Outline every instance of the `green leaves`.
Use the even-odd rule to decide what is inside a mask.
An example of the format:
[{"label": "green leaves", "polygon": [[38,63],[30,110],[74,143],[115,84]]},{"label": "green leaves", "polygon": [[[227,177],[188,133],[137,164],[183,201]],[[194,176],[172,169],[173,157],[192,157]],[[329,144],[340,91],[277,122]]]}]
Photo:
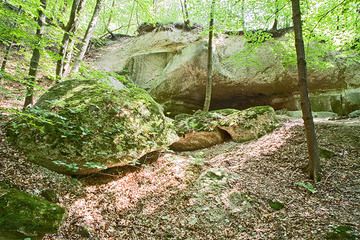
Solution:
[{"label": "green leaves", "polygon": [[59,166],[63,166],[67,168],[70,171],[75,173],[79,170],[79,166],[75,163],[68,163],[62,160],[55,160],[57,161],[53,161],[53,163]]},{"label": "green leaves", "polygon": [[305,189],[311,193],[313,193],[313,194],[317,192],[316,188],[310,183],[308,182],[297,182],[293,185],[301,187]]},{"label": "green leaves", "polygon": [[269,203],[269,205],[272,209],[277,211],[282,209],[284,208],[284,204],[282,202],[275,200],[269,200],[268,205]]}]

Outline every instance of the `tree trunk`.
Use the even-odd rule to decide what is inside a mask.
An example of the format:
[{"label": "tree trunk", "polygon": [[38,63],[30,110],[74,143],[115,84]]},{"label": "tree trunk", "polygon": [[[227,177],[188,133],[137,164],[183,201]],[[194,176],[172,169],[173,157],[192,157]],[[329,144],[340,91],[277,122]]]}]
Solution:
[{"label": "tree trunk", "polygon": [[272,28],[273,31],[276,31],[278,27],[278,14],[279,10],[278,5],[278,0],[275,0],[275,7],[274,22]]},{"label": "tree trunk", "polygon": [[64,58],[65,59],[63,64],[64,64],[63,70],[62,77],[65,78],[70,74],[71,70],[71,62],[74,51],[75,41],[74,37],[69,39],[71,40],[70,41],[68,46],[68,50],[65,55]]},{"label": "tree trunk", "polygon": [[104,1],[105,0],[97,0],[96,3],[94,11],[83,39],[79,49],[79,52],[74,64],[73,71],[74,73],[78,72],[80,65],[80,64],[84,57],[88,48],[89,43],[91,39],[97,23],[102,5]]},{"label": "tree trunk", "polygon": [[41,43],[45,27],[45,23],[46,19],[45,15],[42,9],[46,9],[46,0],[41,0],[41,4],[42,6],[43,7],[38,10],[38,14],[39,14],[37,22],[38,22],[38,28],[36,32],[36,36],[38,40],[38,45],[34,47],[32,57],[30,63],[29,75],[27,81],[27,89],[23,108],[25,109],[28,106],[33,104],[33,95],[35,82],[39,63],[40,59],[40,48],[42,48],[42,43]]},{"label": "tree trunk", "polygon": [[309,172],[309,176],[316,182],[320,179],[320,163],[318,146],[312,114],[310,101],[308,96],[307,77],[307,73],[305,53],[303,37],[302,31],[302,27],[300,7],[299,0],[292,0],[292,8],[293,20],[295,39],[295,44],[297,56],[297,60],[299,88],[300,93],[301,97],[301,105],[306,136],[307,141],[307,145],[309,157],[309,164],[308,168]]},{"label": "tree trunk", "polygon": [[241,0],[241,23],[242,31],[246,32],[245,31],[245,0]]},{"label": "tree trunk", "polygon": [[107,22],[106,29],[106,31],[110,33],[111,32],[110,29],[110,25],[112,20],[114,7],[115,7],[115,0],[113,0],[112,3],[110,13],[109,18]]},{"label": "tree trunk", "polygon": [[10,53],[11,49],[13,45],[13,42],[10,43],[10,44],[6,46],[5,51],[4,57],[2,62],[1,69],[2,72],[5,72],[6,66]]},{"label": "tree trunk", "polygon": [[128,34],[131,24],[132,18],[133,18],[133,14],[135,9],[136,4],[136,0],[134,0],[133,3],[133,4],[130,15],[127,28],[126,35]]},{"label": "tree trunk", "polygon": [[79,15],[82,8],[84,4],[85,0],[74,0],[72,6],[71,12],[68,23],[67,24],[65,28],[65,33],[64,33],[61,45],[59,52],[59,60],[57,61],[56,72],[56,76],[57,80],[60,80],[63,76],[65,59],[66,55],[69,50],[69,46],[70,38],[74,36],[78,26]]},{"label": "tree trunk", "polygon": [[[11,39],[11,40],[10,44],[6,46],[5,51],[4,57],[1,66],[1,71],[4,72],[5,72],[6,66],[10,55],[11,49],[13,46],[15,42],[14,43],[14,39]],[[17,9],[17,13],[19,16],[22,12],[22,6],[19,6],[18,11]],[[14,28],[18,27],[17,26],[17,22],[15,21],[11,26]],[[1,80],[1,75],[0,78]]]},{"label": "tree trunk", "polygon": [[183,0],[180,0],[180,1],[182,12],[184,24],[185,29],[189,30],[190,28],[190,22],[188,8],[187,4],[187,0],[184,0],[184,3]]},{"label": "tree trunk", "polygon": [[212,81],[213,83],[212,75],[212,71],[213,63],[212,65],[213,52],[212,43],[213,39],[214,25],[214,16],[215,0],[212,0],[210,14],[209,32],[208,51],[208,56],[207,73],[207,77],[206,90],[203,111],[208,112],[210,108],[212,92]]}]

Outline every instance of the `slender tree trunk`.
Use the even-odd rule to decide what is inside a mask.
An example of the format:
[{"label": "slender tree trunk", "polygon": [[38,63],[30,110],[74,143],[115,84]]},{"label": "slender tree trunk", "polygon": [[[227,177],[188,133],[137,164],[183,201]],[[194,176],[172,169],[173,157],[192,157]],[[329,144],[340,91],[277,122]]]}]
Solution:
[{"label": "slender tree trunk", "polygon": [[[6,66],[10,55],[11,49],[12,48],[14,44],[14,40],[12,39],[9,45],[6,46],[5,51],[4,57],[1,65],[1,71],[4,72],[5,72]],[[20,6],[17,11],[17,13],[19,16],[22,12],[22,6]],[[14,28],[18,27],[17,26],[17,22],[15,21],[11,26]],[[1,80],[1,75],[0,78]]]},{"label": "slender tree trunk", "polygon": [[278,4],[278,0],[275,0],[275,9],[274,22],[272,28],[273,31],[276,31],[278,27],[278,11],[279,13]]},{"label": "slender tree trunk", "polygon": [[96,3],[94,11],[83,39],[80,46],[78,55],[76,59],[74,64],[73,71],[74,73],[78,72],[80,65],[80,64],[84,57],[88,48],[91,39],[97,23],[101,9],[104,0],[97,0]]},{"label": "slender tree trunk", "polygon": [[241,0],[241,23],[242,31],[246,32],[245,31],[245,0]]},{"label": "slender tree trunk", "polygon": [[46,19],[45,15],[42,9],[46,9],[46,0],[41,0],[42,10],[41,7],[38,11],[38,15],[39,14],[37,22],[38,22],[38,28],[36,32],[36,36],[38,41],[38,46],[34,46],[32,57],[30,63],[29,75],[27,81],[27,89],[23,108],[25,109],[28,106],[33,104],[33,99],[34,87],[36,79],[37,72],[40,59],[40,50],[42,47],[42,39],[45,27],[45,23]]},{"label": "slender tree trunk", "polygon": [[56,76],[57,80],[61,79],[63,76],[65,59],[66,55],[69,50],[69,46],[70,38],[76,36],[74,36],[78,26],[78,23],[80,12],[84,4],[85,0],[74,0],[72,6],[70,17],[68,22],[65,28],[65,33],[64,33],[61,45],[59,52],[59,60],[57,61],[56,72]]},{"label": "slender tree trunk", "polygon": [[212,47],[214,27],[214,18],[215,0],[212,0],[210,14],[209,32],[208,51],[208,55],[207,74],[207,79],[206,88],[205,99],[203,109],[203,111],[208,112],[210,108],[212,92],[212,85],[213,81],[212,76],[212,71],[213,63],[212,65],[213,53],[213,49]]},{"label": "slender tree trunk", "polygon": [[13,45],[13,42],[10,43],[10,44],[6,46],[5,51],[4,57],[1,65],[1,71],[4,72],[5,72],[6,67],[8,59],[9,58],[11,49]]},{"label": "slender tree trunk", "polygon": [[133,18],[133,14],[135,9],[136,4],[136,0],[134,0],[133,3],[133,4],[129,20],[127,29],[126,34],[128,34],[131,24],[132,18]]},{"label": "slender tree trunk", "polygon": [[183,0],[178,0],[180,1],[180,5],[181,7],[182,13],[184,24],[187,24],[185,23],[186,21],[186,17],[184,7]]},{"label": "slender tree trunk", "polygon": [[186,29],[190,29],[190,21],[188,9],[187,2],[187,0],[184,0],[184,6],[185,18],[185,22],[184,20],[185,27]]},{"label": "slender tree trunk", "polygon": [[299,84],[299,89],[301,97],[301,104],[306,136],[307,141],[307,145],[309,157],[309,164],[308,168],[309,172],[309,176],[316,182],[320,179],[320,162],[318,146],[312,114],[310,101],[308,96],[307,77],[307,71],[305,53],[303,37],[302,31],[302,27],[300,7],[299,0],[292,0],[292,8],[293,20],[295,39],[295,44],[297,56],[297,61]]},{"label": "slender tree trunk", "polygon": [[115,6],[115,0],[113,0],[111,6],[110,14],[109,17],[106,27],[106,31],[110,33],[111,33],[110,29],[110,25],[112,20],[113,14],[113,10]]},{"label": "slender tree trunk", "polygon": [[66,78],[70,73],[71,69],[71,64],[72,58],[74,51],[75,42],[75,38],[73,37],[74,38],[70,38],[70,41],[68,46],[68,50],[65,55],[64,58],[65,59],[63,64],[64,64],[63,70],[62,77]]}]

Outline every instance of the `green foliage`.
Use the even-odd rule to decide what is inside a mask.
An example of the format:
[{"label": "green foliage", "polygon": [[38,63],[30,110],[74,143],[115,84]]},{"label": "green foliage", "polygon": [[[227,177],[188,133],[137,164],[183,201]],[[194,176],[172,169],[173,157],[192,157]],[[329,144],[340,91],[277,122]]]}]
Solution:
[{"label": "green foliage", "polygon": [[198,167],[202,167],[204,163],[205,159],[204,158],[204,152],[199,152],[195,153],[192,157],[192,163],[190,163],[194,166]]},{"label": "green foliage", "polygon": [[308,182],[297,182],[293,185],[298,186],[299,186],[305,189],[311,193],[313,193],[313,194],[317,192],[316,188],[310,183]]},{"label": "green foliage", "polygon": [[284,208],[284,204],[282,202],[274,200],[270,200],[268,201],[269,205],[272,209],[277,211],[282,209]]},{"label": "green foliage", "polygon": [[68,163],[64,161],[60,160],[55,160],[57,161],[51,161],[58,166],[62,166],[68,168],[66,169],[72,172],[75,173],[79,170],[79,168],[78,164],[74,163]]},{"label": "green foliage", "polygon": [[359,235],[354,231],[353,227],[346,225],[342,225],[338,226],[332,226],[332,229],[325,235],[325,239],[330,240],[353,240],[358,239]]},{"label": "green foliage", "polygon": [[244,35],[245,38],[248,42],[258,46],[260,44],[268,40],[272,39],[271,33],[270,35],[269,33],[259,30],[257,31],[253,31],[255,32],[250,31],[246,31]]}]

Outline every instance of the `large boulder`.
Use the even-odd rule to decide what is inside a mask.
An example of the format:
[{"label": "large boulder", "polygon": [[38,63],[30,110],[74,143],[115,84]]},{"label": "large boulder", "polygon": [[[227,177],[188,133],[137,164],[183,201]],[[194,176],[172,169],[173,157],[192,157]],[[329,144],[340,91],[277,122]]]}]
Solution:
[{"label": "large boulder", "polygon": [[[134,82],[143,88],[149,90],[153,97],[165,106],[166,110],[174,114],[200,109],[204,101],[207,66],[207,38],[199,30],[187,31],[172,28],[172,31],[154,31],[132,38],[113,43],[104,49],[94,65],[101,69],[109,71],[127,71]],[[267,41],[262,44],[250,44],[244,36],[232,36],[219,34],[214,40],[213,55],[214,83],[213,87],[212,108],[216,109],[227,108],[244,108],[257,105],[270,105],[276,109],[285,108],[292,110],[299,110],[299,105],[297,99],[297,77],[295,53],[291,36],[285,36]],[[308,54],[309,78],[309,87],[311,92],[331,90],[340,90],[360,87],[359,62],[341,58],[341,53],[333,52],[326,49],[326,44],[320,43],[313,43],[308,46],[314,50],[314,56]],[[357,96],[360,96],[360,91],[356,91]],[[319,108],[317,111],[326,111]],[[360,103],[356,103],[359,108]]]},{"label": "large boulder", "polygon": [[149,95],[146,91],[130,84],[124,84],[111,77],[109,81],[102,82],[93,80],[71,80],[62,82],[56,85],[41,97],[34,107],[13,116],[8,128],[9,139],[19,148],[24,151],[29,160],[55,171],[73,175],[89,174],[107,168],[134,163],[145,155],[163,149],[178,138],[172,127],[171,120],[165,117],[159,105]]},{"label": "large boulder", "polygon": [[10,187],[0,182],[0,238],[3,236],[8,236],[8,239],[15,239],[9,236],[16,236],[22,234],[26,236],[41,236],[47,233],[52,233],[56,232],[62,221],[64,216],[65,210],[58,206],[45,200]]},{"label": "large boulder", "polygon": [[277,121],[274,109],[268,106],[259,106],[240,111],[233,109],[225,109],[206,112],[199,111],[192,115],[184,114],[178,115],[175,120],[175,124],[178,135],[182,137],[171,145],[171,149],[178,151],[187,151],[200,149],[212,146],[223,142],[230,139],[236,142],[243,142],[259,138],[260,137],[273,130],[277,125]]}]

